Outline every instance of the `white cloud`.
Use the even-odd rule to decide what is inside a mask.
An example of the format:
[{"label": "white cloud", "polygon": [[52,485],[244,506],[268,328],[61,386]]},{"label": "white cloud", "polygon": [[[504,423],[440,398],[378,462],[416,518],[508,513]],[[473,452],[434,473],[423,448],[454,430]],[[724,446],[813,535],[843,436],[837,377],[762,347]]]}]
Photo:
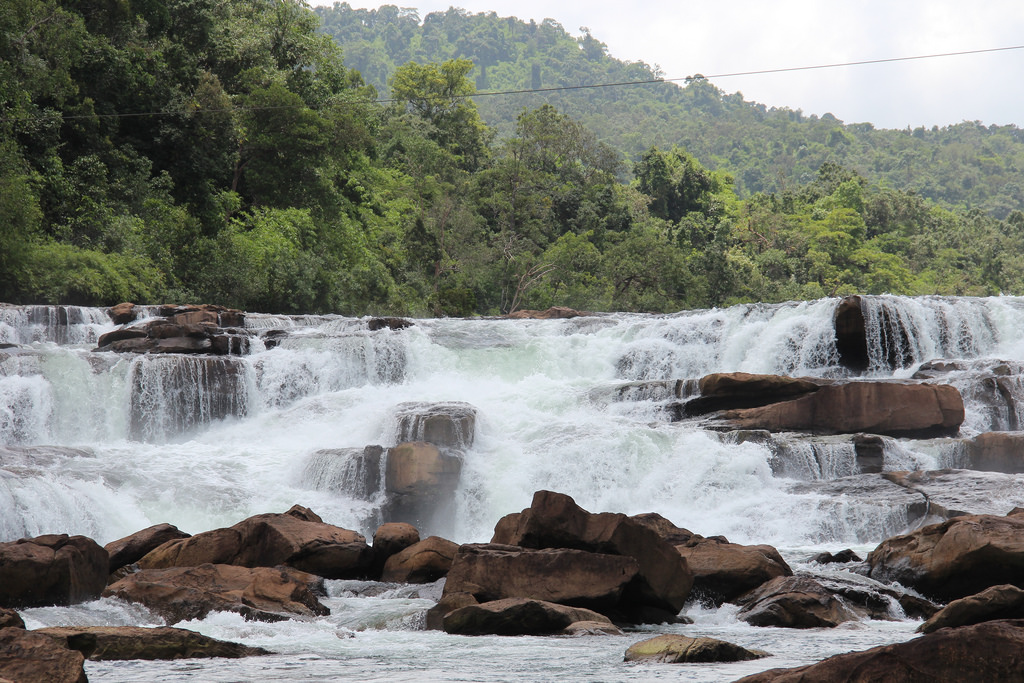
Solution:
[{"label": "white cloud", "polygon": [[[673,79],[697,73],[716,74],[983,49],[1024,44],[1024,7],[1016,0],[989,0],[969,5],[959,0],[847,0],[843,2],[802,0],[733,0],[727,3],[664,2],[637,0],[631,3],[570,0],[558,3],[529,0],[467,0],[458,3],[430,1],[415,4],[421,16],[456,5],[472,12],[492,11],[526,20],[552,18],[575,35],[583,25],[608,46],[612,57],[661,66],[665,76]],[[832,69],[714,79],[715,84],[728,92],[741,91],[747,99],[821,115],[829,111],[846,122],[870,121],[877,126],[895,128],[953,124],[965,120],[1024,126],[1024,98],[1018,87],[1024,80],[1024,50]],[[377,7],[380,3],[349,3],[354,7]]]}]

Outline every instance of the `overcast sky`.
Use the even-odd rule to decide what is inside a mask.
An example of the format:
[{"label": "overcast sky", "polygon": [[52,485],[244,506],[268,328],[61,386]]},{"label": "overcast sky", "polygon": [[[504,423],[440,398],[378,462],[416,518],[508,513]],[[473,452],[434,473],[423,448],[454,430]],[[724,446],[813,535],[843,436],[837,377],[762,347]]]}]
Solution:
[{"label": "overcast sky", "polygon": [[[554,19],[575,36],[585,25],[615,58],[660,66],[665,78],[679,78],[698,73],[707,75],[1007,47],[1024,45],[1024,3],[1020,0],[863,0],[732,0],[728,2],[687,2],[570,0],[561,2],[529,0],[464,0],[460,2],[423,0],[416,2],[374,3],[348,2],[354,8],[375,8],[385,3],[418,9],[420,17],[455,6],[474,13],[491,11],[528,20]],[[846,123],[871,122],[877,127],[894,128],[955,124],[965,120],[1024,126],[1024,49],[991,53],[765,75],[710,78],[715,85],[729,93],[740,91],[747,100],[802,110],[806,115],[831,113]],[[327,0],[311,0],[312,4],[332,5]]]}]

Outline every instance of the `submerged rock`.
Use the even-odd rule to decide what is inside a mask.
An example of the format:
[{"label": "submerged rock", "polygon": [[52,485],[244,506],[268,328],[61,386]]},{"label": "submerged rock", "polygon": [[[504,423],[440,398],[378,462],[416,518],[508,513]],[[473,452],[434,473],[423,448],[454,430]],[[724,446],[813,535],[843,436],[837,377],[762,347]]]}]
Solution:
[{"label": "submerged rock", "polygon": [[675,634],[667,634],[641,641],[630,646],[625,652],[624,661],[650,661],[664,663],[702,663],[747,661],[769,656],[766,652],[747,649],[729,642],[707,637],[693,638]]},{"label": "submerged rock", "polygon": [[88,680],[84,670],[85,659],[81,653],[66,648],[47,636],[20,628],[0,628],[0,680],[15,683],[87,683]]},{"label": "submerged rock", "polygon": [[86,659],[96,661],[123,660],[165,660],[218,657],[237,658],[270,654],[267,650],[215,639],[190,630],[168,627],[96,626],[68,626],[37,629],[32,632],[51,638],[62,646],[82,653]]},{"label": "submerged rock", "polygon": [[177,567],[165,569],[144,569],[129,575],[108,586],[103,592],[103,597],[115,597],[129,602],[142,604],[171,624],[187,620],[204,618],[212,611],[240,612],[247,620],[280,621],[296,616],[325,616],[331,611],[319,602],[317,595],[323,595],[322,578],[287,567],[261,567],[251,568],[229,565],[202,564],[194,567]]},{"label": "submerged rock", "polygon": [[462,607],[447,614],[443,620],[443,628],[447,633],[466,635],[547,635],[560,633],[575,623],[599,624],[613,627],[612,622],[606,617],[591,610],[527,598],[509,598]]},{"label": "submerged rock", "polygon": [[106,550],[87,537],[62,534],[41,536],[0,544],[0,606],[16,608],[74,604],[97,599],[107,583],[109,558]]},{"label": "submerged rock", "polygon": [[983,681],[987,683],[1020,683],[1024,660],[1024,620],[996,621],[953,629],[946,629],[904,642],[835,656],[812,665],[789,669],[774,669],[742,678],[734,683],[832,683],[842,681],[884,681],[888,683],[960,683],[964,681]]}]

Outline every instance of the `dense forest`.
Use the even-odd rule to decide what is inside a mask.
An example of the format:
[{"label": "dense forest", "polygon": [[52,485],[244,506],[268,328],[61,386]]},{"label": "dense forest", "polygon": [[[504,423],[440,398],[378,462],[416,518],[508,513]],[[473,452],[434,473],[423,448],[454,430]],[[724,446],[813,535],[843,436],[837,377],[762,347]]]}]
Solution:
[{"label": "dense forest", "polygon": [[105,305],[118,302],[205,301],[261,311],[456,315],[493,314],[558,305],[594,310],[668,311],[749,301],[780,301],[850,293],[963,294],[1024,293],[1024,216],[1021,198],[1024,136],[1017,127],[989,128],[967,123],[938,130],[887,131],[755,105],[697,78],[684,87],[668,84],[511,96],[472,97],[479,90],[650,79],[652,71],[644,64],[616,62],[589,32],[575,39],[554,22],[534,24],[453,10],[424,17],[393,7],[358,12],[343,4],[315,12],[296,0],[9,0],[0,6],[0,301]]}]

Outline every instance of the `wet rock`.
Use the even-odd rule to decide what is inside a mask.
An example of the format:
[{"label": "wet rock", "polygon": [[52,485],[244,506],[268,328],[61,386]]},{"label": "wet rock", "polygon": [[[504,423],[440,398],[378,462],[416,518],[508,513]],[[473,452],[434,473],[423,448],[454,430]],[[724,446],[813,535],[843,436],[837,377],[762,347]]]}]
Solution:
[{"label": "wet rock", "polygon": [[388,329],[394,331],[401,330],[413,326],[413,321],[395,317],[381,317],[379,318],[371,318],[367,324],[370,331],[375,331],[383,329]]},{"label": "wet rock", "polygon": [[385,468],[385,487],[390,499],[386,517],[390,521],[402,521],[412,524],[418,528],[430,528],[434,518],[451,502],[452,496],[458,485],[462,464],[461,457],[444,452],[435,445],[421,441],[401,444],[388,450]]},{"label": "wet rock", "polygon": [[148,553],[166,542],[177,539],[187,538],[191,535],[181,531],[175,526],[167,523],[152,526],[120,539],[107,544],[104,548],[109,554],[109,572],[112,573],[124,566],[134,564]]},{"label": "wet rock", "polygon": [[885,582],[896,582],[913,588],[928,596],[946,600],[962,598],[999,584],[1012,584],[1024,588],[1024,511],[1019,509],[1006,516],[984,515],[961,516],[938,524],[926,526],[911,533],[886,539],[868,555],[869,575],[874,579]]},{"label": "wet rock", "polygon": [[729,642],[707,637],[693,638],[675,634],[667,634],[641,641],[630,646],[625,652],[624,661],[643,661],[665,663],[702,663],[747,661],[769,656],[766,652],[747,649]]},{"label": "wet rock", "polygon": [[879,473],[883,471],[885,463],[885,440],[880,436],[872,434],[856,434],[853,439],[857,469],[862,473]]},{"label": "wet rock", "polygon": [[773,579],[736,601],[743,606],[736,617],[755,626],[767,626],[791,628],[807,628],[834,627],[841,623],[857,619],[858,615],[826,588],[812,578],[791,576]]},{"label": "wet rock", "polygon": [[446,580],[445,593],[470,592],[480,603],[512,597],[521,597],[584,607],[606,613],[619,609],[626,588],[637,574],[637,563],[633,558],[564,548],[531,549],[499,544],[466,544],[459,548]]},{"label": "wet rock", "polygon": [[717,411],[758,407],[787,400],[817,391],[830,381],[813,378],[797,378],[785,376],[734,372],[732,373],[715,373],[702,377],[699,382],[699,395],[683,405],[684,411],[688,416],[698,416]]},{"label": "wet rock", "polygon": [[936,613],[917,629],[922,633],[931,633],[941,628],[965,626],[993,620],[1024,618],[1024,590],[1013,585],[1004,584],[991,587],[979,593],[952,601]]},{"label": "wet rock", "polygon": [[598,621],[578,621],[572,623],[561,631],[561,635],[574,636],[615,635],[624,635],[623,631],[615,625],[608,622]]},{"label": "wet rock", "polygon": [[479,601],[471,594],[467,592],[445,592],[440,599],[434,606],[427,610],[425,621],[425,627],[429,630],[443,630],[443,620],[446,615],[462,607],[479,604]]},{"label": "wet rock", "polygon": [[138,316],[139,310],[134,303],[126,302],[115,305],[109,308],[107,312],[113,322],[118,325],[124,325],[134,321]]},{"label": "wet rock", "polygon": [[[841,516],[847,514],[852,504],[877,520],[875,528],[870,531],[874,537],[897,533],[920,524],[929,519],[930,509],[927,497],[922,493],[889,481],[881,474],[860,474],[827,481],[799,482],[786,486],[787,492],[793,494],[812,494],[820,499],[819,508],[816,514]],[[941,518],[931,517],[935,521]]]},{"label": "wet rock", "polygon": [[841,365],[855,372],[862,372],[868,369],[869,359],[865,318],[863,314],[861,296],[850,296],[844,298],[837,307],[834,320],[836,347]]},{"label": "wet rock", "polygon": [[[210,353],[221,355],[241,355],[249,352],[252,333],[244,328],[244,312],[217,306],[164,306],[159,309],[161,317],[106,333],[98,339],[96,351],[109,351],[125,353],[181,353],[185,354]],[[115,322],[122,319],[131,322],[137,315],[128,320],[127,314],[116,317]]]},{"label": "wet rock", "polygon": [[70,626],[38,629],[32,633],[48,636],[62,646],[82,653],[86,659],[94,661],[127,660],[166,660],[219,657],[236,658],[271,654],[267,650],[215,639],[190,630],[170,627],[92,626]]},{"label": "wet rock", "polygon": [[447,633],[466,635],[546,635],[559,633],[576,622],[595,622],[612,626],[612,622],[602,615],[591,610],[538,600],[522,598],[509,598],[458,608],[444,617],[443,626]]},{"label": "wet rock", "polygon": [[253,516],[231,527],[218,529],[167,542],[141,558],[138,563],[142,569],[195,566],[205,564],[225,564],[246,567],[271,567],[283,565],[331,579],[363,578],[372,571],[373,553],[361,534],[321,522],[319,517],[309,517],[309,510],[294,507],[289,513],[281,514],[270,513]]},{"label": "wet rock", "polygon": [[531,506],[520,513],[506,516],[497,523],[492,541],[530,548],[572,548],[633,558],[637,567],[637,578],[627,593],[632,604],[654,607],[674,615],[680,611],[689,596],[693,581],[693,575],[678,552],[654,530],[620,513],[591,513],[578,506],[570,496],[549,491],[536,491]]},{"label": "wet rock", "polygon": [[0,608],[0,629],[12,627],[15,628],[26,628],[24,622],[18,612],[12,609],[6,608]]},{"label": "wet rock", "polygon": [[371,445],[361,448],[323,449],[315,452],[309,459],[302,476],[304,483],[317,490],[340,492],[369,502],[380,492],[382,487],[380,465],[384,450],[381,446]]},{"label": "wet rock", "polygon": [[399,552],[420,541],[420,536],[418,530],[410,524],[398,522],[381,524],[374,533],[372,545],[374,569],[371,575],[379,577],[388,559]]},{"label": "wet rock", "polygon": [[504,317],[511,319],[563,319],[574,318],[580,316],[592,315],[591,313],[578,311],[567,307],[554,306],[542,311],[526,309],[515,311]]},{"label": "wet rock", "polygon": [[1024,473],[1024,432],[988,432],[979,435],[966,442],[965,446],[967,461],[963,466],[968,469],[1007,473]]},{"label": "wet rock", "polygon": [[761,407],[726,411],[719,416],[738,429],[766,429],[770,431],[807,431],[815,433],[853,433],[864,432],[891,436],[924,438],[955,435],[964,419],[964,405],[960,393],[952,386],[889,381],[885,382],[853,382],[832,384],[798,398]]},{"label": "wet rock", "polygon": [[397,423],[397,443],[426,442],[443,449],[462,451],[472,447],[475,435],[476,408],[465,402],[440,402],[430,403],[408,402],[395,406],[395,419]]},{"label": "wet rock", "polygon": [[884,478],[909,490],[920,493],[928,500],[930,516],[948,518],[966,514],[1005,514],[1015,505],[1024,505],[1024,475],[952,469],[902,472],[898,471],[882,473]]},{"label": "wet rock", "polygon": [[984,681],[988,683],[1016,683],[1021,680],[1022,652],[1024,648],[1024,621],[996,621],[953,629],[946,629],[904,642],[835,656],[812,665],[790,669],[774,669],[739,679],[736,683],[832,683],[840,681],[884,681],[888,683],[957,683],[964,681]]},{"label": "wet rock", "polygon": [[384,566],[381,580],[387,582],[414,583],[430,583],[447,575],[451,567],[459,548],[458,544],[436,536],[431,536],[408,547],[390,557]]},{"label": "wet rock", "polygon": [[46,535],[0,544],[0,606],[16,608],[74,604],[98,598],[107,582],[109,559],[106,550],[87,537],[62,535]]},{"label": "wet rock", "polygon": [[0,681],[8,681],[14,683],[87,683],[88,680],[84,670],[85,659],[81,653],[67,649],[48,637],[22,628],[1,628],[0,633]]},{"label": "wet rock", "polygon": [[811,561],[821,564],[830,564],[839,563],[860,562],[864,561],[851,549],[847,549],[834,553],[825,551],[814,556]]},{"label": "wet rock", "polygon": [[773,578],[792,575],[792,570],[774,547],[767,545],[746,546],[732,543],[722,537],[707,538],[678,527],[656,513],[641,514],[630,518],[656,531],[660,537],[671,543],[686,562],[688,569],[693,575],[692,597],[715,604],[731,601]]},{"label": "wet rock", "polygon": [[246,619],[264,621],[280,621],[296,616],[314,617],[329,614],[329,609],[320,603],[316,596],[323,594],[322,578],[287,567],[260,567],[252,568],[229,565],[202,564],[198,566],[140,570],[110,585],[103,592],[103,597],[115,597],[129,602],[142,604],[171,624],[186,620],[204,618],[212,611],[228,611],[242,614]]}]

